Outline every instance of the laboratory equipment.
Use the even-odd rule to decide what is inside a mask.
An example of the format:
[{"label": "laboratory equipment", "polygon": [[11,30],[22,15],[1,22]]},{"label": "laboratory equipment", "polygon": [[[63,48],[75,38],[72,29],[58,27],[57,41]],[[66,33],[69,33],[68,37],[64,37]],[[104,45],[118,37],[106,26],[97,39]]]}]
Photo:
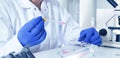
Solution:
[{"label": "laboratory equipment", "polygon": [[103,28],[104,29],[100,29],[99,32],[99,34],[102,36],[106,36],[107,34],[107,30]]},{"label": "laboratory equipment", "polygon": [[[111,16],[108,20],[107,22],[106,20],[106,26],[110,31],[110,38],[107,40],[109,41],[103,40],[103,45],[101,46],[107,47],[105,46],[109,47],[107,46],[118,48],[120,48],[120,32],[119,34],[120,28],[120,10],[118,6],[119,6],[119,5],[116,0],[107,0],[108,3],[113,6],[114,10],[113,11],[113,16]],[[99,32],[101,36],[105,37],[106,35],[107,34],[108,34],[107,30],[105,29],[101,29]],[[109,24],[112,20],[112,24],[111,25]]]},{"label": "laboratory equipment", "polygon": [[114,0],[107,0],[115,9],[118,5]]},{"label": "laboratory equipment", "polygon": [[29,48],[25,47],[21,50],[22,51],[18,53],[12,52],[7,55],[8,56],[4,56],[1,58],[35,58],[35,57],[32,53]]}]

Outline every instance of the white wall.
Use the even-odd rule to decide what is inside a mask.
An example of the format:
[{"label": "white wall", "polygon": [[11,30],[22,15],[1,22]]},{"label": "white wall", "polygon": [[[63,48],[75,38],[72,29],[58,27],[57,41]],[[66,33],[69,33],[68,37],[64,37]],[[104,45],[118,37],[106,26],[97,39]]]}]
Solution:
[{"label": "white wall", "polygon": [[85,28],[93,26],[92,25],[92,21],[96,22],[95,21],[96,17],[96,0],[80,0],[80,24],[82,28]]}]

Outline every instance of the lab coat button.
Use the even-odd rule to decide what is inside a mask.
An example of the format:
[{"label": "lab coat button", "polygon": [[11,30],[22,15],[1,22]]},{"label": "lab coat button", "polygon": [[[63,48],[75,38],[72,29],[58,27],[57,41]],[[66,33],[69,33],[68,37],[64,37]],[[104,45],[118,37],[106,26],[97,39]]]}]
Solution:
[{"label": "lab coat button", "polygon": [[35,7],[34,10],[37,10]]}]

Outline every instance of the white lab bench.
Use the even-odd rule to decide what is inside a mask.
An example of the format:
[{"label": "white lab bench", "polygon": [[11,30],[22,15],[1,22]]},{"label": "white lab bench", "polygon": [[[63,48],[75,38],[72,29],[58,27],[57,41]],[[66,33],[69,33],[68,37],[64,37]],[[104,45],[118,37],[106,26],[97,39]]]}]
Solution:
[{"label": "white lab bench", "polygon": [[91,58],[120,58],[120,49],[113,48],[101,47],[97,47],[99,48],[94,48],[95,54],[95,56]]},{"label": "white lab bench", "polygon": [[[72,46],[67,46],[69,47],[60,48],[52,49],[47,51],[37,52],[39,53],[34,53],[34,54],[36,58],[120,58],[120,49],[110,48],[102,47],[98,47],[94,46],[92,47],[94,51],[94,55],[90,52],[88,51],[90,50],[84,47]],[[67,54],[68,52],[69,54],[69,55],[70,56],[70,54],[73,55],[70,57],[65,57],[63,57],[63,56],[63,54],[65,54],[64,56],[65,56],[67,55],[68,56]],[[71,52],[75,51],[76,49],[77,51],[77,53],[75,52],[74,53],[70,53]]]}]

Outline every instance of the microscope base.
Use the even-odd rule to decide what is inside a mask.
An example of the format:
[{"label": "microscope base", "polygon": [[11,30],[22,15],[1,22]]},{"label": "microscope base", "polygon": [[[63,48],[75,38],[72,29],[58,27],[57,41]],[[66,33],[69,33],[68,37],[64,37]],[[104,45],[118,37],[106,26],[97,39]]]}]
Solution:
[{"label": "microscope base", "polygon": [[115,48],[120,49],[120,42],[116,42],[108,41],[103,41],[102,47]]}]

